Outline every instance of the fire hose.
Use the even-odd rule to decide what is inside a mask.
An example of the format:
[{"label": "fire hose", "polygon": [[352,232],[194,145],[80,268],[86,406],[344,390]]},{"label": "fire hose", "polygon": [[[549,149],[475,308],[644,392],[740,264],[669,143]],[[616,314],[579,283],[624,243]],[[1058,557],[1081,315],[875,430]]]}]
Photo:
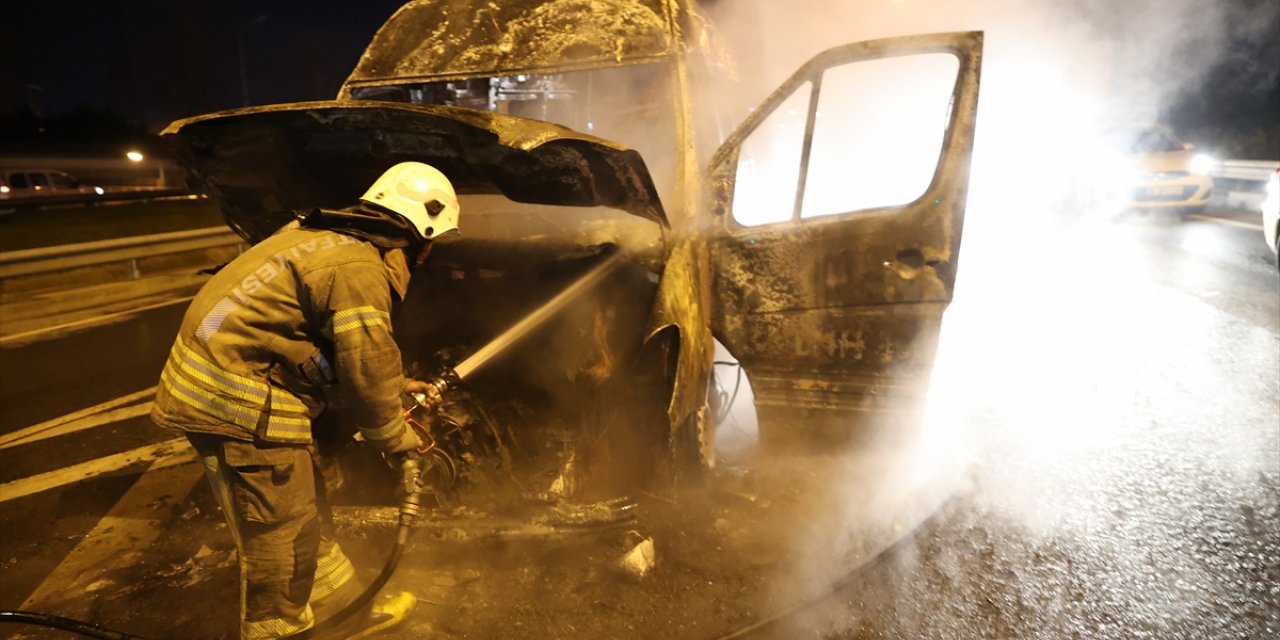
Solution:
[{"label": "fire hose", "polygon": [[[399,462],[404,496],[400,503],[396,538],[388,558],[378,576],[357,599],[334,615],[301,632],[285,637],[290,640],[305,640],[332,629],[367,608],[395,572],[408,541],[413,523],[422,512],[421,500],[428,484],[427,479],[432,467],[426,457],[434,445],[429,432],[419,420],[411,418],[412,411],[424,409],[424,398],[415,398],[414,407],[406,408],[406,422],[417,431],[425,446],[402,457]],[[543,323],[584,291],[598,283],[622,263],[620,253],[614,253],[601,261],[569,286],[453,368],[447,368],[428,383],[435,391],[438,398],[461,384],[462,380]],[[148,640],[143,637],[114,630],[91,623],[53,615],[24,611],[0,611],[0,623],[18,623],[49,627],[104,640]]]},{"label": "fire hose", "polygon": [[420,458],[415,451],[402,457],[400,467],[405,494],[400,503],[398,523],[395,540],[388,558],[379,574],[359,597],[332,616],[299,633],[287,636],[284,640],[307,640],[334,628],[367,609],[372,601],[395,573],[411,533],[413,523],[421,513],[421,500],[425,487],[421,481],[423,470],[419,462]]},{"label": "fire hose", "polygon": [[[355,600],[333,615],[298,633],[286,636],[284,640],[308,640],[335,628],[368,608],[373,600],[394,574],[408,542],[414,523],[422,512],[422,497],[429,485],[425,482],[429,468],[423,465],[424,455],[431,449],[429,444],[417,450],[406,453],[398,461],[403,496],[399,505],[396,536],[387,560],[379,574]],[[0,623],[17,623],[53,628],[100,640],[148,640],[143,637],[115,630],[85,621],[42,613],[16,610],[0,611]],[[427,411],[422,398],[414,398],[413,406],[405,410],[406,423],[427,443],[431,435],[414,412]],[[442,393],[461,380],[450,372],[430,384]]]}]

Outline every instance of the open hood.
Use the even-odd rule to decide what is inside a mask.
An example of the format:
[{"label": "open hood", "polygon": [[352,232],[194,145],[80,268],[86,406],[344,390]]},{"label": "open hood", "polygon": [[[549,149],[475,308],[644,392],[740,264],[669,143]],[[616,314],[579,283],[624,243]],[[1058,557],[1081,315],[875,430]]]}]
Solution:
[{"label": "open hood", "polygon": [[218,200],[229,225],[250,242],[258,242],[292,219],[294,210],[316,207],[336,208],[353,204],[386,168],[403,161],[421,161],[435,166],[449,176],[459,194],[501,194],[514,201],[538,204],[612,207],[667,225],[665,215],[645,163],[636,151],[547,122],[455,107],[362,101],[320,101],[245,108],[189,118],[172,123],[161,134],[190,175],[191,185]]}]

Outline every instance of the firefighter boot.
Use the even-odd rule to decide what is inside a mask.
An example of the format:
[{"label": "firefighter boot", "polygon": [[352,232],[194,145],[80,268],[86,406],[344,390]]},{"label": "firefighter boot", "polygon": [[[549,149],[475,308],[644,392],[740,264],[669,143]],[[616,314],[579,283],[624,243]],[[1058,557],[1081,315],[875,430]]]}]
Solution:
[{"label": "firefighter boot", "polygon": [[370,637],[399,625],[406,619],[416,605],[418,599],[411,592],[401,591],[373,605],[367,625],[350,635],[346,636],[346,640],[359,640]]}]

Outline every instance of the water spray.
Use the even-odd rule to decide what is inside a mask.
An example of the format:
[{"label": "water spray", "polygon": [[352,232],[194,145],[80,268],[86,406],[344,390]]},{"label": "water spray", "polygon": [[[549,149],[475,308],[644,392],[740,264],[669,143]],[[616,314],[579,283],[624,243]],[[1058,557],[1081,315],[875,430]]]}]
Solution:
[{"label": "water spray", "polygon": [[[388,559],[379,575],[357,599],[333,616],[298,634],[288,636],[287,640],[306,640],[337,626],[354,615],[365,610],[394,573],[408,541],[413,526],[421,514],[423,497],[442,476],[437,475],[439,458],[433,458],[431,454],[440,453],[445,461],[449,461],[447,453],[437,451],[429,429],[422,423],[428,421],[432,408],[421,394],[413,394],[413,404],[405,410],[406,423],[422,437],[423,447],[402,456],[398,462],[402,496],[399,506],[396,540]],[[614,253],[604,259],[555,296],[540,306],[454,367],[446,369],[427,382],[435,390],[438,398],[443,398],[445,393],[460,386],[465,379],[564,308],[568,303],[598,283],[621,263],[621,253]]]},{"label": "water spray", "polygon": [[621,264],[622,253],[612,253],[555,296],[527,315],[452,368],[438,374],[428,382],[441,396],[450,389],[455,388],[478,370],[561,310],[571,301],[598,283]]}]

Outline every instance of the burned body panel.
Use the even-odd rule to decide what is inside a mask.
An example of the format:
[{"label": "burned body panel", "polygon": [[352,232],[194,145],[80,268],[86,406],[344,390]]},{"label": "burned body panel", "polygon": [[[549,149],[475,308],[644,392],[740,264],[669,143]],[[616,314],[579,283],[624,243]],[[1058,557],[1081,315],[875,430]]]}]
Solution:
[{"label": "burned body panel", "polygon": [[[776,441],[789,429],[805,440],[847,441],[849,432],[885,417],[917,412],[930,369],[941,318],[954,286],[972,140],[982,36],[976,33],[897,38],[836,48],[810,61],[733,134],[702,173],[692,85],[691,56],[708,42],[706,20],[684,0],[414,0],[384,24],[334,101],[238,110],[176,122],[165,133],[199,186],[219,200],[232,226],[254,241],[290,219],[294,208],[349,205],[384,167],[403,160],[425,161],[442,170],[462,194],[462,239],[439,247],[415,277],[395,327],[410,374],[427,377],[471,359],[617,257],[619,266],[465,382],[469,408],[453,418],[454,467],[512,474],[515,493],[553,491],[571,499],[670,480],[685,469],[710,466],[715,459],[714,428],[706,405],[715,336],[739,359],[752,380],[763,436]],[[742,143],[784,95],[806,82],[813,84],[832,65],[921,52],[946,53],[959,60],[940,160],[924,195],[907,205],[801,221],[803,183],[797,184],[794,220],[748,228],[734,223],[731,212]],[[456,463],[466,457],[493,457],[482,444],[492,440],[506,450],[497,466]],[[627,141],[628,148],[575,129]],[[792,185],[762,180],[771,189],[788,191]]]},{"label": "burned body panel", "polygon": [[407,160],[428,162],[448,174],[460,194],[500,193],[517,202],[613,207],[665,224],[665,217],[652,180],[639,154],[614,143],[541,121],[453,107],[369,102],[329,101],[266,106],[217,113],[174,122],[162,133],[200,188],[218,200],[230,225],[252,242],[259,241],[290,220],[295,209],[351,205],[386,167]]},{"label": "burned body panel", "polygon": [[942,315],[954,288],[973,139],[982,39],[980,32],[898,38],[841,47],[818,56],[774,93],[771,106],[809,82],[817,93],[824,69],[886,57],[938,52],[954,54],[960,61],[938,163],[925,193],[909,204],[803,220],[799,214],[805,183],[800,178],[793,213],[789,199],[781,223],[745,228],[729,216],[742,141],[769,115],[761,109],[733,135],[712,163],[713,208],[710,222],[720,228],[711,240],[714,300],[713,331],[744,366],[753,384],[762,437],[774,441],[798,440],[839,443],[910,425],[918,415],[932,365]]},{"label": "burned body panel", "polygon": [[707,464],[713,459],[713,434],[705,420],[706,385],[711,371],[712,341],[708,323],[710,282],[706,242],[699,237],[702,176],[698,166],[686,56],[693,47],[710,47],[709,23],[693,3],[670,0],[527,0],[509,3],[423,1],[406,4],[377,34],[339,94],[341,98],[392,100],[423,104],[451,104],[506,113],[523,113],[611,136],[642,152],[668,205],[672,228],[661,254],[653,254],[652,268],[661,274],[646,341],[652,350],[672,357],[665,402],[673,455]]},{"label": "burned body panel", "polygon": [[664,57],[672,52],[673,40],[663,0],[523,0],[481,3],[465,0],[414,0],[397,11],[377,33],[341,91],[340,97],[351,97],[355,88],[405,83],[418,80],[456,78],[491,74],[497,70],[513,73],[546,70],[558,71]]}]

